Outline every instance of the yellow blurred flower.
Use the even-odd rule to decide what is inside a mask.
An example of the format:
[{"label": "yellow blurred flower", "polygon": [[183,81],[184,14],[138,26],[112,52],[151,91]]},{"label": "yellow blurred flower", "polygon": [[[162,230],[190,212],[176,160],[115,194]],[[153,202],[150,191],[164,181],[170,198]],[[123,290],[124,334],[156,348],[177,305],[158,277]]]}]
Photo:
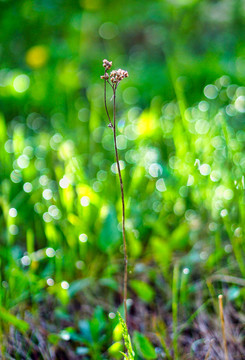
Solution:
[{"label": "yellow blurred flower", "polygon": [[156,128],[156,117],[154,113],[149,111],[144,111],[138,120],[137,129],[139,134],[142,135],[147,136],[151,136],[154,132]]},{"label": "yellow blurred flower", "polygon": [[29,49],[26,54],[26,62],[30,67],[35,68],[40,68],[44,66],[47,62],[48,58],[48,52],[46,47],[42,45],[36,45],[38,46],[34,46]]}]

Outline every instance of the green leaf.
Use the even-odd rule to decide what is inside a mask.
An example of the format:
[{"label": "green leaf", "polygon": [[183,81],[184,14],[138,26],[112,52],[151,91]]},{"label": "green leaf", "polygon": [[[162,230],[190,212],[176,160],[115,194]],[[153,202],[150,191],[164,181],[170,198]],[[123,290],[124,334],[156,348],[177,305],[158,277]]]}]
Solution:
[{"label": "green leaf", "polygon": [[48,336],[48,340],[51,344],[56,345],[59,343],[60,339],[60,335],[56,334],[52,333],[54,334],[49,334]]},{"label": "green leaf", "polygon": [[189,229],[190,231],[189,226],[186,222],[183,222],[172,232],[171,237],[171,242],[170,240],[171,248],[174,249],[178,249],[182,250],[185,249],[188,244],[189,238],[188,239]]},{"label": "green leaf", "polygon": [[103,252],[106,252],[112,248],[117,244],[121,237],[117,227],[118,223],[117,218],[116,211],[114,207],[110,207],[110,208],[103,224],[102,229],[102,230],[99,237],[98,244],[100,248]]},{"label": "green leaf", "polygon": [[22,320],[18,318],[14,315],[12,314],[4,308],[2,307],[0,307],[0,317],[2,320],[7,322],[11,324],[17,328],[20,332],[25,333],[29,328],[29,324],[23,320]]},{"label": "green leaf", "polygon": [[78,324],[80,332],[83,338],[90,343],[94,342],[93,341],[91,331],[90,325],[89,321],[85,320],[80,320]]},{"label": "green leaf", "polygon": [[91,285],[92,279],[88,278],[84,278],[86,279],[77,280],[71,283],[68,291],[71,298],[72,297],[76,295],[76,294],[82,290],[90,285]]},{"label": "green leaf", "polygon": [[139,332],[135,331],[134,334],[133,341],[136,347],[138,352],[142,355],[144,359],[156,359],[157,357],[155,350],[153,346],[147,338]]},{"label": "green leaf", "polygon": [[152,249],[152,251],[154,258],[157,262],[162,268],[165,276],[168,276],[168,273],[169,265],[172,259],[171,248],[169,244],[165,238],[161,238],[156,236],[152,236],[150,240],[150,244]]},{"label": "green leaf", "polygon": [[123,349],[123,345],[122,342],[119,341],[114,343],[107,349],[109,350],[107,350],[109,354],[114,356],[116,357],[120,351],[121,350]]},{"label": "green leaf", "polygon": [[112,289],[113,290],[117,291],[118,289],[118,282],[115,280],[111,278],[103,278],[99,280],[100,285],[105,286]]},{"label": "green leaf", "polygon": [[132,280],[131,282],[130,280],[130,285],[132,288],[140,298],[144,301],[148,303],[152,301],[155,295],[155,293],[151,286],[148,284],[142,281],[138,280]]}]

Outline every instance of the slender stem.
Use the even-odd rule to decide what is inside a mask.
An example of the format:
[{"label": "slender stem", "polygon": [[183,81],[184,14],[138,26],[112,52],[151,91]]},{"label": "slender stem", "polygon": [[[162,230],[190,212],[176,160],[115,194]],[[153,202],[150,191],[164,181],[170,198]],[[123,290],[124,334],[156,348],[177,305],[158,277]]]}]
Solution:
[{"label": "slender stem", "polygon": [[177,360],[179,359],[178,342],[178,293],[179,271],[179,265],[178,263],[174,266],[173,275],[172,295],[172,311],[173,331],[173,343],[174,359]]},{"label": "slender stem", "polygon": [[125,205],[124,194],[124,190],[121,172],[120,167],[116,137],[116,89],[117,88],[113,89],[113,119],[114,123],[113,126],[114,144],[116,159],[117,166],[120,183],[121,192],[122,208],[122,222],[123,238],[124,260],[124,272],[123,293],[123,297],[124,309],[125,319],[126,325],[127,323],[127,307],[126,303],[127,299],[127,268],[128,264],[127,247],[126,237],[125,230]]},{"label": "slender stem", "polygon": [[[124,261],[124,269],[123,292],[123,299],[124,307],[125,321],[127,325],[127,303],[126,305],[127,297],[127,269],[128,265],[127,246],[125,230],[125,205],[124,190],[119,160],[117,145],[116,136],[116,92],[118,84],[116,84],[112,85],[105,77],[104,84],[104,102],[106,113],[108,117],[109,121],[109,128],[110,126],[113,130],[114,142],[115,153],[118,172],[120,184],[121,193],[122,207],[122,223],[123,239]],[[106,91],[106,81],[112,87],[113,93],[113,124],[112,124],[108,110],[107,106]],[[105,76],[106,74],[107,73],[105,69]]]},{"label": "slender stem", "polygon": [[[112,127],[112,123],[110,117],[107,106],[106,97],[106,78],[104,81],[104,102],[105,108],[109,121],[110,126]],[[106,70],[105,73],[106,75]]]}]

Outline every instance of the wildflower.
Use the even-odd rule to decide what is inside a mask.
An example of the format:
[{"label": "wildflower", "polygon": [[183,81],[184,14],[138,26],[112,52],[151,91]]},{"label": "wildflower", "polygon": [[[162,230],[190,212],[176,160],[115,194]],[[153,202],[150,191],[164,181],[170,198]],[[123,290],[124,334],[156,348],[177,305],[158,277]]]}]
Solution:
[{"label": "wildflower", "polygon": [[109,79],[109,75],[110,74],[106,73],[99,78],[107,80]]},{"label": "wildflower", "polygon": [[127,78],[129,76],[127,71],[125,70],[120,69],[116,70],[113,70],[110,74],[110,78],[112,83],[117,84],[122,80],[125,78]]},{"label": "wildflower", "polygon": [[[124,266],[123,297],[124,308],[125,320],[125,327],[127,322],[127,306],[126,302],[127,298],[127,269],[128,263],[127,246],[125,228],[125,208],[124,193],[123,184],[118,153],[116,138],[117,138],[116,133],[116,93],[119,82],[128,76],[128,71],[120,69],[111,71],[110,76],[107,71],[112,67],[112,63],[105,59],[103,61],[103,66],[105,69],[104,75],[100,77],[104,80],[104,103],[106,112],[109,122],[108,127],[113,129],[114,146],[115,150],[116,160],[121,191],[122,209],[122,226],[123,238],[124,260]],[[113,123],[112,123],[109,112],[107,106],[107,101],[106,92],[107,82],[112,89],[113,93]],[[134,358],[133,357],[127,356],[124,357],[130,360]],[[130,344],[125,341],[125,345],[129,346]],[[129,354],[129,347],[128,352]]]},{"label": "wildflower", "polygon": [[127,71],[125,70],[120,69],[111,71],[110,76],[107,71],[111,68],[112,64],[113,63],[105,59],[103,61],[103,66],[105,69],[105,71],[104,75],[101,76],[101,79],[106,80],[108,83],[108,80],[111,80],[111,82],[115,87],[116,88],[120,81],[129,76]]},{"label": "wildflower", "polygon": [[103,67],[104,67],[106,71],[110,69],[112,65],[112,62],[109,61],[105,59],[103,61]]}]

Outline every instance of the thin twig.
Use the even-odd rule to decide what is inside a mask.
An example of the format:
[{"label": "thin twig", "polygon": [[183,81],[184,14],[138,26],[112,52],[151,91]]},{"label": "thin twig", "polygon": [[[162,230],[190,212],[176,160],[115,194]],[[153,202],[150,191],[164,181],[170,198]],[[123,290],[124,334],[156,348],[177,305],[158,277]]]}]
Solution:
[{"label": "thin twig", "polygon": [[223,309],[223,295],[219,295],[218,297],[219,301],[220,317],[222,330],[223,344],[224,350],[225,360],[229,360],[228,353],[226,337],[225,332],[225,325]]}]

